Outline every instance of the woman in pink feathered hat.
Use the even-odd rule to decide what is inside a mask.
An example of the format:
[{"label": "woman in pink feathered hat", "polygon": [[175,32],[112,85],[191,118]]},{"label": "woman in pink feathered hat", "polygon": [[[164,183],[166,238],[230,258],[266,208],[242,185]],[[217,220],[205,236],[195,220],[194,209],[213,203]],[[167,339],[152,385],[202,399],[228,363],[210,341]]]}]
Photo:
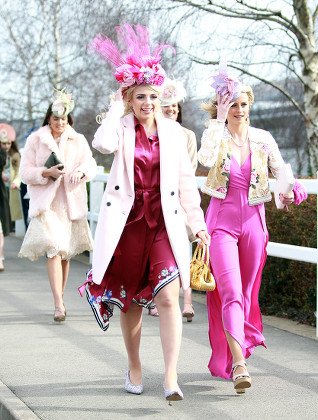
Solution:
[{"label": "woman in pink feathered hat", "polygon": [[200,203],[200,199],[185,142],[179,140],[184,137],[179,123],[164,118],[160,111],[160,95],[165,73],[160,63],[160,52],[164,46],[159,46],[154,53],[150,53],[146,27],[125,25],[116,28],[123,50],[119,50],[109,38],[101,35],[93,40],[91,47],[113,64],[115,77],[120,87],[112,104],[93,140],[93,146],[103,154],[114,153],[114,159],[101,205],[95,237],[92,270],[87,274],[86,295],[98,323],[103,330],[107,330],[114,305],[121,309],[120,322],[128,357],[125,388],[128,393],[141,394],[143,390],[141,361],[139,355],[143,307],[149,308],[155,302],[159,312],[160,334],[165,364],[164,393],[167,401],[182,400],[183,395],[178,385],[177,365],[182,333],[182,320],[179,305],[180,283],[188,289],[190,280],[188,239],[182,209],[186,211],[193,234],[208,244],[209,240]]}]

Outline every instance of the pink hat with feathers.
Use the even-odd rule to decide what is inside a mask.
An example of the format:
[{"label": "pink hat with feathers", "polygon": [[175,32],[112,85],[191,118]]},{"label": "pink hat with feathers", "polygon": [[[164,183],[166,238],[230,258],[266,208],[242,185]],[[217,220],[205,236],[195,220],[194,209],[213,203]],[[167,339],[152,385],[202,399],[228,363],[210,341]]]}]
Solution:
[{"label": "pink hat with feathers", "polygon": [[118,83],[125,87],[130,87],[134,85],[143,85],[147,84],[160,86],[163,84],[166,74],[164,70],[160,64],[161,58],[160,54],[165,47],[169,46],[173,48],[171,45],[167,44],[160,45],[156,47],[153,53],[151,53],[149,43],[148,31],[146,27],[139,25],[134,25],[134,28],[125,22],[122,26],[115,28],[117,33],[119,47],[111,40],[106,36],[102,34],[98,34],[89,45],[89,49],[96,51],[106,61],[110,63],[115,70],[114,75]]}]

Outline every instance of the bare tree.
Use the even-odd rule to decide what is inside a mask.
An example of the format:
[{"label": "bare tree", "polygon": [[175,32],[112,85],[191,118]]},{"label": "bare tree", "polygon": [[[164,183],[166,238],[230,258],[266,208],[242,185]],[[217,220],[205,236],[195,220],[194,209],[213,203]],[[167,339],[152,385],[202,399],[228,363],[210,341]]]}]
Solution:
[{"label": "bare tree", "polygon": [[[34,102],[37,100],[34,94],[35,83],[37,78],[40,74],[43,63],[43,56],[46,40],[46,29],[49,16],[48,10],[44,1],[38,1],[38,16],[31,12],[28,20],[24,19],[27,8],[20,8],[8,9],[1,6],[0,15],[2,23],[2,35],[6,32],[7,37],[4,37],[4,44],[1,49],[3,58],[2,62],[1,77],[3,82],[3,86],[8,86],[3,92],[2,99],[4,104],[18,113],[25,109],[28,120],[33,121]],[[13,92],[21,92],[19,100]],[[21,112],[24,117],[25,112]],[[34,30],[36,27],[36,34]]]},{"label": "bare tree", "polygon": [[[165,2],[163,7],[172,13],[179,13],[181,25],[189,25],[195,15],[201,17],[201,37],[198,43],[198,37],[193,36],[194,43],[191,48],[187,50],[192,59],[198,63],[206,65],[218,64],[220,55],[226,55],[228,59],[228,65],[234,69],[269,85],[280,91],[294,106],[305,122],[307,135],[307,145],[309,157],[309,173],[318,169],[318,74],[317,25],[318,7],[315,0],[281,0],[281,8],[277,8],[278,2],[266,0],[170,0]],[[289,91],[288,86],[284,86],[274,81],[284,78],[289,79],[296,78],[303,87],[303,94],[300,101]],[[181,46],[185,41],[186,36],[179,37]],[[198,28],[193,27],[191,34],[195,32]],[[208,26],[206,17],[210,19]],[[223,42],[219,39],[223,35]],[[211,55],[217,56],[211,59]]]},{"label": "bare tree", "polygon": [[87,45],[98,31],[113,35],[114,27],[126,20],[133,23],[147,23],[146,14],[142,8],[135,9],[133,4],[126,0],[119,0],[115,3],[111,0],[94,1],[80,0],[31,0],[27,2],[20,0],[10,3],[0,0],[0,48],[1,52],[0,71],[0,82],[7,88],[0,91],[0,111],[2,120],[13,121],[23,120],[32,125],[35,120],[41,119],[52,97],[53,89],[65,87],[72,92],[76,102],[75,115],[79,114],[83,120],[93,111],[97,114],[100,108],[107,104],[109,95],[116,85],[113,81],[112,73],[105,64],[87,50]]}]

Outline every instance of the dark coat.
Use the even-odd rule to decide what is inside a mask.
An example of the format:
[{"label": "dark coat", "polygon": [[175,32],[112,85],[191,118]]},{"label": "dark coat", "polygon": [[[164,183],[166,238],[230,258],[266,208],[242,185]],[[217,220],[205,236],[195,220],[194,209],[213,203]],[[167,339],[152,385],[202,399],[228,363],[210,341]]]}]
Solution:
[{"label": "dark coat", "polygon": [[10,215],[9,200],[7,191],[6,187],[2,178],[2,173],[6,164],[6,160],[7,158],[5,150],[0,148],[0,204],[0,219],[2,227],[3,235],[8,236],[10,232],[10,228],[11,222]]}]

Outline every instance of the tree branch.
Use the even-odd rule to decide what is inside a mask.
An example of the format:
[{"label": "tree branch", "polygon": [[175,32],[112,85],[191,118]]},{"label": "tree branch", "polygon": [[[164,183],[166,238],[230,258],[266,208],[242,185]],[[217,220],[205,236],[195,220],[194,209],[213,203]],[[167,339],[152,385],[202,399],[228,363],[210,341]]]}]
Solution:
[{"label": "tree branch", "polygon": [[263,9],[247,5],[243,0],[236,0],[236,3],[243,4],[241,5],[249,10],[245,10],[239,11],[223,5],[215,4],[213,0],[209,0],[209,5],[212,7],[209,7],[196,3],[191,0],[171,0],[169,1],[181,3],[210,13],[214,13],[226,17],[239,18],[248,20],[259,21],[267,21],[272,22],[284,27],[295,34],[298,39],[303,41],[307,39],[306,34],[291,20],[282,14],[280,10]]},{"label": "tree branch", "polygon": [[25,66],[28,67],[26,57],[22,48],[18,40],[13,31],[13,29],[7,18],[4,13],[1,12],[1,16],[5,23],[9,31],[10,37],[14,44]]},{"label": "tree branch", "polygon": [[[314,122],[308,119],[308,117],[305,112],[297,101],[284,89],[275,83],[255,74],[250,72],[239,66],[235,64],[229,63],[228,61],[227,66],[235,69],[264,83],[271,86],[282,93],[294,106],[298,111],[304,119],[306,123],[307,122],[309,121],[313,124],[315,123]],[[210,61],[199,59],[195,57],[191,56],[192,60],[200,64],[211,65],[217,65],[220,63],[217,61]]]}]

